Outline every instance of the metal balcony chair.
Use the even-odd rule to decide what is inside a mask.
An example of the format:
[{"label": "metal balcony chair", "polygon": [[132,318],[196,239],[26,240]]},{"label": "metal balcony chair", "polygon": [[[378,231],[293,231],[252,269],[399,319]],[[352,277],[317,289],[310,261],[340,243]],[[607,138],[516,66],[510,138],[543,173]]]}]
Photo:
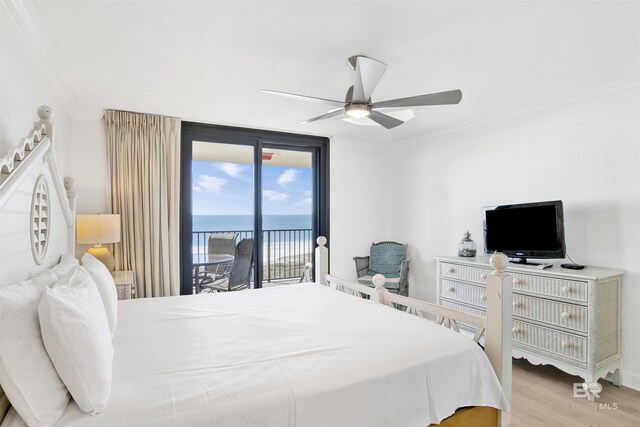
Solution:
[{"label": "metal balcony chair", "polygon": [[406,258],[407,245],[401,243],[390,241],[373,243],[370,249],[370,256],[358,257],[353,258],[356,265],[357,278],[358,283],[373,287],[372,277],[376,274],[382,274],[386,277],[385,287],[391,292],[406,296],[408,295],[408,282],[409,264],[410,260]]},{"label": "metal balcony chair", "polygon": [[[234,255],[236,247],[236,239],[239,233],[214,234],[216,233],[210,235],[207,246],[207,254],[219,254]],[[207,284],[229,276],[233,266],[233,261],[230,262],[206,266],[199,272],[194,271],[194,275],[198,275],[193,279],[201,285]]]},{"label": "metal balcony chair", "polygon": [[253,267],[253,251],[254,239],[242,239],[235,248],[233,266],[228,277],[223,277],[208,283],[201,284],[201,289],[207,289],[211,292],[219,292],[240,290],[245,289],[250,287],[252,267]]}]

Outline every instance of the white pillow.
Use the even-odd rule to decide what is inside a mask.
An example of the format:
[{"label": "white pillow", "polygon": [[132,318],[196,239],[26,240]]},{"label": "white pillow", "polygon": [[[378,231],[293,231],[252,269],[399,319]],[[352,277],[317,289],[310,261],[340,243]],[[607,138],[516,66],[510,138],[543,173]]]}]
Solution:
[{"label": "white pillow", "polygon": [[82,258],[82,265],[89,273],[96,284],[102,300],[107,316],[112,337],[114,336],[117,322],[117,291],[113,277],[104,264],[90,254],[85,253]]},{"label": "white pillow", "polygon": [[81,267],[76,267],[60,280],[44,291],[39,307],[39,315],[43,341],[57,372],[81,410],[92,415],[104,410],[110,394],[112,375],[113,347],[107,319],[100,296],[95,284],[86,270]]},{"label": "white pillow", "polygon": [[78,260],[73,256],[69,254],[62,254],[59,263],[52,268],[51,270],[56,274],[58,279],[62,278],[64,276],[73,268],[79,265]]},{"label": "white pillow", "polygon": [[30,280],[0,287],[0,383],[12,405],[28,426],[53,426],[68,405],[69,395],[65,386],[59,377],[48,355],[42,340],[38,314],[38,305],[46,287],[57,280],[56,275],[48,269]]}]

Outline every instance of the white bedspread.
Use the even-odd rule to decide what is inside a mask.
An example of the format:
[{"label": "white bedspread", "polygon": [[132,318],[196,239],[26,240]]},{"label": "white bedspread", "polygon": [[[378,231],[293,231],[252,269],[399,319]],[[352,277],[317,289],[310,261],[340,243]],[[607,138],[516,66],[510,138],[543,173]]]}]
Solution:
[{"label": "white bedspread", "polygon": [[[440,421],[453,413],[457,407],[481,405],[503,409],[505,404],[500,386],[485,354],[471,339],[414,316],[313,283],[230,293],[123,301],[119,302],[118,325],[114,340],[115,352],[112,393],[106,411],[94,417],[82,413],[72,401],[57,426],[322,426],[424,426]],[[1,426],[24,426],[12,409]]]}]

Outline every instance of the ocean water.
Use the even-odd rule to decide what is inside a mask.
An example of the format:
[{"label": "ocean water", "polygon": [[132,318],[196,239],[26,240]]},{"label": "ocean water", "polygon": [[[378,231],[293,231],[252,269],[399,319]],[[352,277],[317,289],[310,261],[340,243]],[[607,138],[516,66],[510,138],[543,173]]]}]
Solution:
[{"label": "ocean water", "polygon": [[[312,217],[308,215],[263,215],[263,244],[263,257],[271,263],[282,261],[287,258],[299,258],[305,254],[309,255],[303,257],[302,263],[309,262],[312,251]],[[249,215],[194,215],[192,229],[194,233],[192,243],[193,253],[207,253],[207,242],[211,232],[220,232],[229,231],[240,232],[238,239],[253,237],[253,216]]]},{"label": "ocean water", "polygon": [[[252,215],[194,215],[192,218],[193,223],[192,227],[193,231],[252,231],[254,218]],[[312,225],[312,219],[311,215],[263,215],[263,230],[270,230],[297,229],[311,229]]]}]

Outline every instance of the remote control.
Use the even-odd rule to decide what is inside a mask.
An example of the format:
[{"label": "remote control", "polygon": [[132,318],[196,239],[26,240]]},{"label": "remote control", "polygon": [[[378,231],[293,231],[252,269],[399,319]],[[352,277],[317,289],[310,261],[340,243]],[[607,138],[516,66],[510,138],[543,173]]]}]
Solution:
[{"label": "remote control", "polygon": [[581,270],[585,268],[585,266],[583,265],[568,263],[564,264],[561,264],[561,267],[566,269]]},{"label": "remote control", "polygon": [[553,264],[540,264],[535,268],[540,269],[547,269],[553,267]]}]

